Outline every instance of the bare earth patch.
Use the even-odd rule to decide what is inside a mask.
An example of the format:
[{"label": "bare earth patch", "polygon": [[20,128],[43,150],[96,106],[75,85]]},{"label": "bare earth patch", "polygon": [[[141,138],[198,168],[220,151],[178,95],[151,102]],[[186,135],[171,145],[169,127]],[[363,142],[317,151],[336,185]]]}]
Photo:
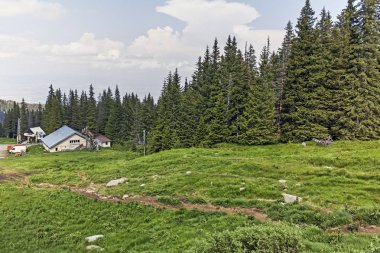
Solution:
[{"label": "bare earth patch", "polygon": [[126,198],[122,198],[118,196],[108,196],[102,195],[97,193],[97,185],[91,185],[88,187],[79,187],[58,185],[54,185],[46,183],[42,183],[37,185],[38,187],[60,189],[67,189],[85,196],[89,198],[112,202],[123,202],[125,203],[136,202],[140,203],[157,208],[162,208],[172,210],[186,209],[189,210],[196,210],[204,212],[220,212],[228,214],[240,214],[248,216],[253,217],[261,222],[267,221],[267,215],[263,213],[257,208],[232,208],[216,206],[210,203],[206,204],[194,204],[187,202],[181,201],[181,205],[177,206],[173,206],[164,204],[159,202],[156,197],[142,196],[137,195],[135,196],[129,196]]},{"label": "bare earth patch", "polygon": [[0,172],[0,184],[1,182],[14,181],[24,183],[28,183],[27,174],[16,172],[10,172],[4,173]]},{"label": "bare earth patch", "polygon": [[326,232],[329,233],[335,233],[339,232],[346,233],[353,233],[357,232],[358,233],[367,234],[380,235],[380,228],[379,226],[369,225],[361,225],[357,228],[353,229],[348,226],[344,226],[333,228],[327,229]]}]

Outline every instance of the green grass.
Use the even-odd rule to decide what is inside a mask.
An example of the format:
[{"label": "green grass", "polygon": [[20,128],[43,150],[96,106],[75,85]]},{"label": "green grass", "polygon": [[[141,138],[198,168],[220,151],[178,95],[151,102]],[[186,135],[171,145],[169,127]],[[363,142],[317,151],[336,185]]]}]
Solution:
[{"label": "green grass", "polygon": [[[91,183],[104,184],[110,180],[122,177],[128,177],[128,184],[108,189],[102,189],[103,193],[120,195],[127,194],[133,195],[199,197],[211,202],[226,203],[236,202],[240,205],[258,199],[280,200],[284,192],[302,197],[305,203],[326,208],[340,208],[346,206],[372,207],[380,204],[380,142],[339,142],[327,147],[317,146],[311,143],[306,147],[296,144],[283,144],[270,146],[252,147],[221,145],[213,149],[192,148],[167,151],[139,158],[135,153],[111,150],[106,150],[99,152],[78,152],[47,154],[35,148],[26,157],[5,159],[0,166],[26,172],[33,173],[29,178],[32,183],[48,182],[57,184],[86,185]],[[280,179],[288,180],[286,184],[279,183]]]},{"label": "green grass", "polygon": [[7,138],[0,138],[0,144],[16,144],[16,140],[15,139]]},{"label": "green grass", "polygon": [[[327,235],[322,231],[326,228],[360,222],[380,226],[380,142],[341,141],[325,148],[308,142],[306,147],[299,144],[286,144],[252,147],[222,144],[210,149],[198,148],[171,150],[143,157],[135,153],[117,150],[103,150],[99,152],[89,152],[85,151],[49,154],[44,152],[41,147],[32,147],[25,157],[9,157],[0,161],[0,174],[14,173],[28,174],[29,187],[12,184],[0,184],[0,223],[7,222],[0,234],[9,247],[6,252],[21,252],[31,240],[40,252],[75,252],[85,249],[83,237],[107,231],[107,236],[99,241],[99,245],[111,252],[135,251],[140,252],[180,252],[193,247],[208,234],[252,225],[255,221],[238,215],[207,214],[191,211],[177,211],[159,210],[135,204],[121,204],[107,203],[86,199],[68,191],[35,189],[34,185],[40,183],[87,186],[94,183],[100,186],[99,192],[103,194],[123,196],[124,194],[154,196],[162,203],[180,207],[179,199],[201,204],[211,202],[216,205],[259,208],[269,215],[270,219],[297,224],[304,235],[304,252],[353,252],[380,245],[379,238],[355,234],[343,235]],[[283,206],[280,202],[283,192],[303,197],[303,203]],[[128,183],[110,188],[105,187],[106,182],[122,177],[128,178]],[[47,238],[39,235],[39,229],[45,231]],[[17,229],[25,226],[29,229],[16,233]],[[55,233],[65,239],[50,238]],[[285,184],[278,183],[280,179],[288,180]],[[55,220],[49,226],[49,220]],[[98,225],[96,219],[102,220]]]}]

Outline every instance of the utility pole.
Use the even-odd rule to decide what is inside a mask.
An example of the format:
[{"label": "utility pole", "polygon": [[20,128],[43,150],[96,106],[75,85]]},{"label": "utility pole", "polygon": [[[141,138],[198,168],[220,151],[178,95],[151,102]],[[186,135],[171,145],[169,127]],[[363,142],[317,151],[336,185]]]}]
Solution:
[{"label": "utility pole", "polygon": [[144,128],[143,133],[143,138],[144,152],[144,157],[146,154],[146,131]]},{"label": "utility pole", "polygon": [[17,144],[20,144],[21,142],[21,135],[20,122],[20,118],[18,118],[17,125],[17,137],[16,141],[17,139]]}]

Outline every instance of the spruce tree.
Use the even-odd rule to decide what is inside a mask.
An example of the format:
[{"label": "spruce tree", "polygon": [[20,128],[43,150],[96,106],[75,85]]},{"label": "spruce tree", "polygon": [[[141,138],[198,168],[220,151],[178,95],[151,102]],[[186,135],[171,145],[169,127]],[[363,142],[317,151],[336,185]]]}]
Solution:
[{"label": "spruce tree", "polygon": [[290,56],[291,52],[291,48],[294,37],[294,32],[292,23],[289,21],[285,29],[286,34],[283,40],[281,47],[278,51],[278,56],[279,56],[277,64],[276,63],[277,68],[275,72],[275,80],[276,101],[275,105],[276,109],[276,120],[280,132],[280,127],[282,123],[282,116],[281,116],[283,101],[283,96],[284,88],[286,85],[286,78],[288,67],[288,63]]},{"label": "spruce tree", "polygon": [[22,99],[20,110],[20,130],[22,135],[27,129],[28,125],[28,112],[26,103],[24,99]]},{"label": "spruce tree", "polygon": [[315,58],[318,48],[316,32],[314,27],[315,21],[314,12],[310,5],[310,1],[306,0],[305,6],[303,8],[297,24],[297,35],[292,44],[292,52],[289,59],[287,78],[287,84],[284,88],[282,115],[282,137],[283,141],[302,141],[309,140],[314,137],[319,138],[323,138],[328,136],[328,129],[320,123],[320,118],[324,116],[322,111],[317,110],[320,102],[320,97],[316,95],[324,92],[319,90],[321,87],[317,81],[316,75],[319,67],[315,64]]},{"label": "spruce tree", "polygon": [[120,139],[122,123],[122,119],[121,102],[120,93],[118,87],[119,86],[116,86],[114,99],[112,102],[112,104],[109,117],[106,125],[105,132],[107,136],[111,139],[116,142]]},{"label": "spruce tree", "polygon": [[96,103],[94,89],[93,85],[91,84],[89,88],[89,95],[87,103],[87,112],[86,119],[87,123],[86,125],[89,131],[93,132],[93,134],[96,130]]},{"label": "spruce tree", "polygon": [[274,78],[273,61],[270,57],[270,44],[268,38],[268,43],[263,49],[260,58],[260,65],[259,69],[260,75],[257,79],[255,75],[255,70],[248,66],[249,68],[249,92],[245,106],[245,109],[242,118],[243,119],[242,124],[243,134],[240,139],[240,143],[252,145],[263,144],[270,144],[278,141],[278,130],[276,125],[275,110],[275,91],[273,83]]}]

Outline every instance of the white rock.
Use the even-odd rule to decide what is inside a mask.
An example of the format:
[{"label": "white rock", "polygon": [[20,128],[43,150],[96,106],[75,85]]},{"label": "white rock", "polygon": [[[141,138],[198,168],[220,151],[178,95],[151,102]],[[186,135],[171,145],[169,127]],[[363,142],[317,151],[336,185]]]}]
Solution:
[{"label": "white rock", "polygon": [[279,183],[283,184],[287,183],[287,180],[285,180],[281,179],[280,181],[279,179]]},{"label": "white rock", "polygon": [[141,184],[140,187],[144,187],[145,185],[146,184]]},{"label": "white rock", "polygon": [[128,179],[126,178],[122,178],[118,179],[109,181],[106,185],[108,187],[116,186],[123,183]]},{"label": "white rock", "polygon": [[128,199],[129,197],[129,195],[125,194],[127,195],[123,195],[122,198],[124,200]]},{"label": "white rock", "polygon": [[302,142],[302,144],[305,148],[307,146],[306,142]]},{"label": "white rock", "polygon": [[301,183],[298,183],[294,186],[301,186]]},{"label": "white rock", "polygon": [[186,174],[186,175],[190,175],[192,172],[191,171],[187,171]]},{"label": "white rock", "polygon": [[283,193],[282,195],[284,198],[284,202],[287,203],[301,202],[302,200],[303,199],[297,196]]},{"label": "white rock", "polygon": [[324,168],[330,170],[334,169],[333,168],[329,166],[325,166]]},{"label": "white rock", "polygon": [[152,176],[153,180],[157,180],[160,176],[158,175],[154,175]]},{"label": "white rock", "polygon": [[88,242],[93,242],[100,238],[104,237],[104,235],[95,235],[87,237],[84,239]]},{"label": "white rock", "polygon": [[103,251],[103,248],[100,247],[96,245],[89,245],[85,248],[88,250],[96,250]]},{"label": "white rock", "polygon": [[246,189],[243,187],[242,187],[238,190],[243,191]]}]

